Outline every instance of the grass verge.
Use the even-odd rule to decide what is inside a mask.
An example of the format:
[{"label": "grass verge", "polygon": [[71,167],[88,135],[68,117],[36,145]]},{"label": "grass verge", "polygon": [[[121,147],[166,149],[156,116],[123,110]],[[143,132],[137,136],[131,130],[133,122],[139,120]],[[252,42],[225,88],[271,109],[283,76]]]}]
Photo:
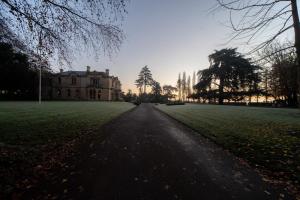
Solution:
[{"label": "grass verge", "polygon": [[203,135],[211,139],[236,155],[249,161],[254,166],[266,171],[278,180],[281,180],[299,186],[300,178],[300,109],[285,109],[263,108],[232,106],[206,105],[192,104],[188,104],[184,106],[174,106],[158,105],[159,109],[194,129]]},{"label": "grass verge", "polygon": [[133,104],[118,102],[45,102],[40,105],[35,102],[0,102],[0,179],[1,177],[0,190],[6,198],[17,186],[28,187],[33,183],[29,179],[34,179],[34,169],[39,168],[49,168],[62,159],[64,155],[71,151],[70,149],[74,147],[75,140],[82,140],[87,137],[92,133],[97,135],[98,131],[102,125],[106,123],[134,107]]}]

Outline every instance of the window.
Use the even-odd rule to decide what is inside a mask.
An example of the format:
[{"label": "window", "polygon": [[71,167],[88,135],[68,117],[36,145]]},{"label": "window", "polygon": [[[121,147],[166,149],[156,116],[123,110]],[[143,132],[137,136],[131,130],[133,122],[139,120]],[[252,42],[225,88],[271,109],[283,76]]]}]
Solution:
[{"label": "window", "polygon": [[94,87],[99,88],[100,86],[100,79],[98,78],[91,78],[91,85]]},{"label": "window", "polygon": [[76,78],[77,77],[72,77],[72,85],[76,85],[76,80],[77,82]]},{"label": "window", "polygon": [[96,95],[96,91],[92,89],[90,91],[90,99],[95,99]]},{"label": "window", "polygon": [[58,83],[61,84],[61,77],[58,77]]},{"label": "window", "polygon": [[71,90],[69,89],[68,88],[67,93],[68,97],[72,96],[71,95]]}]

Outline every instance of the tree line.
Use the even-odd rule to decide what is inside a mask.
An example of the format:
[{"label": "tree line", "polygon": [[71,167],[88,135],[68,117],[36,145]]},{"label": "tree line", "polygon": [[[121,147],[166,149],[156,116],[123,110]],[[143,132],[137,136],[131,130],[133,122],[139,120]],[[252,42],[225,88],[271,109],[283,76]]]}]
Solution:
[{"label": "tree line", "polygon": [[176,85],[178,93],[177,95],[179,101],[189,101],[192,97],[192,93],[193,95],[196,91],[194,87],[196,83],[196,74],[194,71],[192,78],[192,80],[190,75],[188,75],[187,77],[186,72],[183,72],[181,78],[181,73],[179,73],[178,78]]},{"label": "tree line", "polygon": [[[238,0],[216,0],[215,12],[221,9],[229,11],[229,24],[234,32],[230,41],[242,40],[249,44],[258,38],[266,38],[262,42],[258,42],[257,46],[248,53],[252,54],[260,51],[264,55],[259,60],[269,60],[267,66],[255,63],[237,52],[233,52],[238,59],[234,58],[235,62],[244,61],[239,66],[234,63],[224,62],[218,58],[218,53],[227,51],[219,50],[209,57],[211,64],[208,68],[197,73],[198,80],[196,84],[183,74],[176,86],[178,93],[178,99],[185,101],[191,99],[197,99],[204,102],[217,102],[221,104],[227,101],[244,101],[247,97],[251,102],[253,95],[260,99],[263,95],[266,101],[273,99],[291,105],[297,105],[300,101],[300,64],[299,60],[300,54],[300,27],[297,0],[274,1],[264,0],[260,1]],[[83,1],[73,0],[69,1],[59,0],[54,2],[49,0],[41,1],[19,0],[1,0],[0,5],[0,41],[8,42],[32,52],[46,60],[50,58],[69,63],[72,50],[92,49],[95,54],[102,50],[109,53],[118,49],[124,37],[123,33],[118,25],[126,13],[127,0]],[[279,45],[275,42],[287,33],[294,35],[294,42],[283,45]],[[150,81],[145,87],[156,86],[158,93],[160,84]],[[229,51],[233,49],[227,49],[228,57],[232,56]],[[9,93],[17,95],[18,91]],[[263,35],[268,37],[259,37]],[[4,93],[8,91],[3,89]],[[161,95],[164,93],[162,89]]]},{"label": "tree line", "polygon": [[[265,69],[265,73],[263,73],[264,89],[267,99],[269,95],[276,99],[280,99],[284,101],[289,105],[299,104],[300,100],[300,29],[298,6],[298,1],[296,0],[275,1],[263,0],[259,1],[245,0],[216,0],[216,7],[212,10],[217,12],[221,9],[227,11],[229,15],[229,27],[233,29],[233,34],[229,41],[229,42],[235,40],[245,41],[245,45],[252,44],[254,40],[258,41],[249,53],[250,54],[256,53],[262,51],[265,55],[258,60],[269,60],[269,66]],[[293,41],[283,45],[278,45],[277,41],[283,38],[287,34],[293,37]],[[263,40],[257,40],[258,38],[264,38]]]},{"label": "tree line", "polygon": [[[234,102],[238,103],[243,102],[275,102],[289,106],[295,106],[299,104],[297,97],[299,94],[299,86],[297,82],[297,57],[296,50],[292,48],[288,48],[284,50],[278,51],[278,49],[283,49],[291,44],[287,43],[282,44],[278,42],[260,51],[258,56],[265,59],[258,63],[251,59],[247,58],[236,49],[232,48],[218,50],[208,56],[210,65],[206,68],[193,73],[191,77],[184,72],[179,74],[176,86],[168,85],[162,85],[153,79],[150,69],[146,66],[142,68],[135,83],[139,91],[139,96],[135,95],[130,91],[123,97],[125,101],[130,101],[135,100],[139,97],[144,101],[149,102],[168,102],[169,100],[190,101],[195,101],[205,103],[216,103],[221,104],[230,102]],[[24,53],[16,48],[11,44],[3,42],[0,44],[1,58],[0,68],[1,72],[0,77],[0,99],[4,100],[15,99],[25,99],[32,100],[37,98],[38,72],[38,64],[34,61],[38,58]],[[51,73],[49,69],[45,68],[42,73]],[[146,90],[150,88],[149,93]]]},{"label": "tree line", "polygon": [[[123,95],[123,99],[128,102],[145,102],[160,103],[164,102],[165,103],[169,101],[170,100],[175,99],[177,90],[177,88],[171,85],[165,85],[161,86],[161,84],[152,77],[152,73],[147,65],[143,67],[138,75],[138,79],[135,82],[135,84],[138,89],[139,93],[138,95],[134,93],[130,90],[125,94]],[[147,88],[151,89],[147,93]]]},{"label": "tree line", "polygon": [[[259,61],[248,58],[237,50],[237,48],[228,48],[217,50],[208,56],[209,63],[209,67],[205,68],[193,73],[192,76],[185,74],[187,72],[179,73],[176,86],[168,85],[161,86],[159,82],[155,81],[152,76],[150,69],[146,66],[142,68],[135,83],[139,91],[139,96],[133,95],[131,91],[124,96],[125,101],[130,101],[133,99],[139,99],[146,102],[166,102],[172,100],[176,100],[185,102],[190,101],[205,103],[223,104],[226,103],[259,103],[276,104],[282,106],[297,106],[299,103],[297,97],[299,94],[299,90],[297,82],[297,57],[295,49],[289,48],[279,51],[277,49],[283,49],[290,44],[286,43],[282,44],[277,42],[259,52],[257,58],[264,58]],[[151,91],[147,93],[149,86]]]},{"label": "tree line", "polygon": [[[210,65],[209,67],[198,71],[198,82],[193,87],[196,91],[188,97],[204,103],[213,103],[224,104],[224,101],[229,102],[244,102],[251,103],[254,99],[258,102],[271,102],[287,106],[295,106],[299,104],[297,97],[299,95],[299,91],[297,81],[297,58],[295,49],[289,49],[277,51],[279,49],[283,49],[285,44],[276,43],[260,51],[260,56],[264,58],[262,62],[255,62],[251,59],[247,58],[242,54],[238,52],[236,48],[230,48],[217,50],[208,57]],[[185,101],[184,96],[183,94],[182,99]],[[182,83],[180,87],[184,87]]]},{"label": "tree line", "polygon": [[[124,34],[121,28],[122,22],[127,13],[126,9],[128,2],[127,0],[91,0],[87,1],[83,0],[46,0],[42,1],[22,0],[0,0],[0,52],[0,100],[33,100],[37,98],[38,84],[38,69],[43,65],[43,77],[50,72],[48,61],[57,62],[58,65],[65,65],[70,66],[75,52],[91,52],[96,58],[100,52],[106,55],[111,54],[118,50],[124,38]],[[41,81],[45,81],[42,85],[48,84],[44,77]]]},{"label": "tree line", "polygon": [[[36,63],[36,57],[23,52],[15,48],[12,44],[4,42],[0,42],[0,100],[36,100],[38,96],[38,78],[39,66],[40,62]],[[51,73],[50,69],[46,67],[47,65],[43,69],[43,75],[49,74]]]}]

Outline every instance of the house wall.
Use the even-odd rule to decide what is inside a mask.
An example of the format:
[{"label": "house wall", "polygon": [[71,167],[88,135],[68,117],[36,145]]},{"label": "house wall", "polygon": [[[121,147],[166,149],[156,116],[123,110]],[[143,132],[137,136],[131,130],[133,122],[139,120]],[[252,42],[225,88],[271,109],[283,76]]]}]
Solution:
[{"label": "house wall", "polygon": [[[115,77],[109,76],[103,73],[95,72],[88,72],[83,75],[79,75],[75,73],[73,74],[64,75],[63,73],[59,73],[51,78],[51,89],[47,88],[48,94],[50,93],[52,94],[47,97],[56,100],[94,100],[105,101],[120,100],[121,87],[120,81]],[[99,79],[99,85],[94,87],[92,79]],[[72,77],[76,78],[76,83],[72,82]]]}]

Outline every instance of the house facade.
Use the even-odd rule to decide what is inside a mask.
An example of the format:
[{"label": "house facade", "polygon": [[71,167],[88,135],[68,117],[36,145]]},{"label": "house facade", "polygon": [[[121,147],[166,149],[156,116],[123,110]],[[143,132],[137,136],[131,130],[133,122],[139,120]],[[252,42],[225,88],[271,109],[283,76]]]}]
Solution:
[{"label": "house facade", "polygon": [[85,71],[66,71],[60,70],[60,72],[54,75],[50,78],[50,82],[44,90],[44,99],[61,100],[83,100],[106,101],[117,101],[121,99],[121,84],[118,78],[110,75],[108,69],[104,72],[92,71],[88,65]]}]

